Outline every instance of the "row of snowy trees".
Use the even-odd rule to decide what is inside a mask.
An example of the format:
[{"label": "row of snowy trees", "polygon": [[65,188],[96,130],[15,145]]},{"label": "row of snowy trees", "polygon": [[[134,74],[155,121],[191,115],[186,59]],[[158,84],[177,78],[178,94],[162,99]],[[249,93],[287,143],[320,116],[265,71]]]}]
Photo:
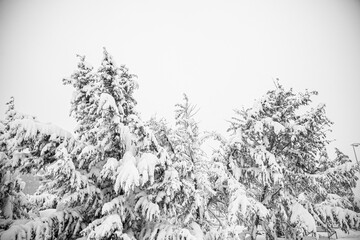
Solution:
[{"label": "row of snowy trees", "polygon": [[[340,226],[344,231],[360,228],[359,200],[354,198],[353,190],[357,179],[355,175],[359,168],[351,163],[349,158],[337,150],[335,159],[330,159],[326,152],[327,141],[326,134],[332,124],[326,116],[324,104],[311,109],[311,98],[316,92],[293,93],[292,89],[287,90],[277,83],[275,89],[266,93],[252,108],[237,111],[229,129],[230,137],[226,138],[216,133],[201,132],[194,117],[197,109],[191,104],[186,96],[181,104],[176,105],[175,126],[171,126],[163,119],[152,119],[145,123],[139,118],[133,93],[137,86],[134,75],[124,66],[117,66],[108,52],[104,49],[103,61],[97,71],[85,61],[85,57],[80,56],[76,71],[63,82],[75,88],[71,105],[71,114],[78,123],[73,134],[53,125],[39,122],[36,118],[15,111],[13,98],[9,101],[5,119],[0,122],[0,240],[23,239],[76,239],[82,237],[86,239],[175,239],[202,239],[206,240],[225,239],[244,239],[247,232],[251,239],[256,239],[258,226],[262,226],[268,239],[275,239],[280,235],[293,239],[315,233],[317,224],[329,230]],[[27,173],[40,175],[41,185],[33,196],[25,195],[22,191],[25,185],[20,176]],[[206,155],[202,149],[203,143],[209,139],[217,142],[217,147],[211,156]]]}]

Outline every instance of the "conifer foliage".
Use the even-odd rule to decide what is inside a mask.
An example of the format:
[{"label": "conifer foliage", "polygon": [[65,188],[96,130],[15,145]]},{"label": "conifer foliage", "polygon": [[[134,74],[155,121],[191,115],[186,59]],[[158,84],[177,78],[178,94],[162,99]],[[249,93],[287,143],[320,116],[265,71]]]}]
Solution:
[{"label": "conifer foliage", "polygon": [[[137,88],[136,77],[124,66],[117,66],[105,48],[100,68],[96,71],[85,61],[85,57],[80,56],[77,69],[70,78],[64,79],[64,84],[74,88],[71,110],[71,114],[76,120],[78,124],[73,135],[55,126],[41,123],[33,119],[12,119],[4,122],[2,138],[5,145],[0,162],[4,165],[4,187],[9,183],[7,168],[10,157],[14,163],[14,156],[8,149],[26,152],[28,157],[20,158],[24,167],[12,166],[11,171],[25,169],[34,173],[42,172],[42,185],[36,194],[29,199],[32,211],[17,207],[30,213],[24,225],[14,221],[4,224],[0,239],[18,239],[24,237],[32,239],[69,239],[83,236],[90,239],[195,239],[193,229],[199,230],[199,226],[191,216],[197,214],[196,220],[203,216],[201,190],[195,191],[192,180],[187,186],[179,172],[180,166],[173,164],[165,148],[161,147],[152,132],[141,120],[135,110],[136,102],[133,97],[133,92]],[[3,219],[17,219],[16,212],[14,208]],[[191,165],[196,165],[184,171],[194,173],[193,168],[199,168],[195,162]],[[180,221],[177,217],[184,210],[189,210]],[[205,180],[199,179],[199,190]],[[7,191],[6,196],[10,196],[15,191]],[[4,202],[4,209],[10,209]],[[181,221],[187,216],[186,223]],[[189,196],[196,191],[196,196]],[[186,202],[182,196],[187,195]],[[18,197],[15,199],[27,199]]]},{"label": "conifer foliage", "polygon": [[[316,232],[317,224],[331,231],[336,225],[347,231],[360,228],[360,214],[354,211],[357,201],[352,190],[356,185],[358,166],[353,165],[347,156],[336,149],[336,157],[331,159],[325,150],[329,142],[326,135],[332,124],[325,114],[325,105],[311,108],[311,99],[317,92],[295,93],[276,83],[276,89],[270,91],[251,108],[238,111],[231,122],[229,139],[216,133],[208,134],[201,132],[195,118],[197,110],[185,95],[182,103],[175,105],[175,124],[172,128],[163,120],[152,119],[146,123],[140,119],[133,94],[137,87],[136,77],[124,66],[117,66],[110,54],[104,49],[100,67],[96,70],[80,55],[77,68],[70,77],[63,80],[64,84],[73,88],[70,115],[78,122],[73,134],[52,124],[42,123],[34,117],[25,115],[16,111],[13,97],[9,100],[5,119],[0,122],[0,240],[35,239],[81,239],[97,240],[108,239],[131,240],[196,240],[244,239],[249,232],[251,239],[256,239],[258,225],[265,230],[267,239],[275,239],[282,234],[288,239],[296,239]],[[41,177],[41,185],[35,194],[30,196],[23,193],[25,183],[21,180],[21,174],[33,174]],[[203,142],[212,137],[220,142],[210,158],[203,150]]]},{"label": "conifer foliage", "polygon": [[179,187],[174,191],[175,197],[172,201],[173,207],[172,214],[168,216],[170,220],[180,227],[184,228],[183,232],[189,231],[188,239],[194,239],[205,239],[205,234],[208,233],[213,226],[213,217],[210,215],[208,206],[209,200],[215,193],[211,185],[209,171],[212,165],[201,147],[206,136],[200,131],[197,123],[194,118],[197,112],[196,107],[189,102],[188,97],[184,95],[183,103],[176,105],[175,114],[175,128],[170,128],[164,119],[159,121],[152,119],[149,123],[150,127],[153,129],[160,143],[167,149],[174,168],[177,173],[179,181]]},{"label": "conifer foliage", "polygon": [[[46,166],[56,161],[55,153],[58,148],[66,148],[71,149],[74,142],[72,135],[68,132],[51,124],[44,124],[39,122],[33,117],[19,113],[15,109],[14,99],[12,97],[8,104],[8,108],[5,119],[1,124],[2,125],[0,138],[1,144],[0,162],[1,168],[1,198],[0,233],[1,239],[42,239],[46,236],[49,239],[65,239],[70,238],[79,227],[81,218],[76,212],[69,210],[59,211],[51,217],[40,215],[36,202],[26,196],[22,191],[24,188],[25,184],[20,177],[21,174],[33,174],[38,172]],[[37,198],[42,204],[47,197],[43,195]]]},{"label": "conifer foliage", "polygon": [[16,118],[21,118],[15,111],[14,97],[13,96],[7,104],[8,108],[6,114],[5,120],[0,122],[0,131],[1,135],[0,140],[1,147],[0,151],[0,179],[1,183],[0,194],[0,218],[5,219],[19,219],[27,216],[24,210],[28,204],[25,197],[23,192],[24,184],[19,177],[20,172],[15,166],[22,163],[19,163],[20,156],[24,155],[19,152],[15,150],[11,143],[10,124],[14,122]]},{"label": "conifer foliage", "polygon": [[294,93],[292,89],[286,91],[280,84],[276,83],[276,89],[268,92],[265,96],[256,102],[252,108],[237,111],[230,128],[233,134],[232,140],[223,146],[228,171],[232,174],[230,179],[235,179],[242,188],[242,192],[252,201],[244,201],[242,194],[230,195],[230,205],[234,210],[239,209],[236,213],[238,223],[246,225],[251,232],[252,238],[256,239],[256,227],[261,224],[269,239],[275,239],[277,235],[284,235],[292,240],[316,232],[316,224],[330,230],[338,225],[345,231],[351,228],[359,228],[360,220],[360,214],[352,211],[354,206],[352,200],[354,196],[352,189],[356,183],[356,175],[357,167],[351,163],[350,159],[338,150],[335,159],[330,159],[326,152],[326,147],[329,142],[326,137],[332,123],[325,115],[325,105],[321,104],[311,108],[311,97],[318,93],[314,92]]}]

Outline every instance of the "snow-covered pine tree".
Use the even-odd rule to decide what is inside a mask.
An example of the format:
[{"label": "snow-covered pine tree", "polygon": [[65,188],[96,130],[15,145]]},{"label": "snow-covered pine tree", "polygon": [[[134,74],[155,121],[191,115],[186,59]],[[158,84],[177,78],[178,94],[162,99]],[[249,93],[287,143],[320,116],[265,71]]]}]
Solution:
[{"label": "snow-covered pine tree", "polygon": [[233,134],[232,140],[227,144],[224,158],[227,160],[227,167],[233,178],[243,185],[245,194],[256,201],[245,204],[238,200],[243,197],[231,195],[229,206],[235,206],[239,208],[237,215],[238,223],[246,225],[252,231],[252,238],[255,239],[258,225],[262,225],[267,234],[267,239],[275,239],[278,233],[284,234],[287,239],[296,239],[316,231],[316,224],[330,229],[338,225],[345,231],[351,228],[359,229],[360,219],[360,214],[352,211],[353,207],[351,200],[353,196],[352,188],[356,185],[355,166],[347,156],[338,151],[336,159],[330,160],[325,150],[329,142],[326,136],[332,123],[325,115],[325,105],[321,104],[310,109],[311,97],[318,92],[294,93],[292,89],[286,91],[280,84],[276,83],[276,90],[268,91],[252,108],[237,111],[230,129]]},{"label": "snow-covered pine tree", "polygon": [[229,140],[220,134],[215,132],[212,132],[207,134],[207,138],[213,141],[218,146],[214,148],[211,160],[212,162],[209,172],[210,180],[215,193],[209,200],[208,206],[212,217],[217,220],[217,226],[213,228],[208,236],[210,237],[209,240],[232,239],[248,239],[250,231],[246,229],[253,224],[251,222],[254,215],[259,214],[263,219],[269,213],[265,206],[254,197],[254,194],[248,193],[246,185],[238,181],[232,170],[232,166],[229,162],[229,152],[231,152],[231,143],[237,139],[233,137]]},{"label": "snow-covered pine tree", "polygon": [[24,193],[22,191],[24,187],[24,182],[19,178],[20,172],[14,165],[18,165],[13,160],[20,158],[18,155],[22,154],[17,152],[9,141],[11,137],[10,130],[11,123],[17,118],[21,117],[15,110],[14,98],[12,96],[10,100],[7,104],[8,108],[5,114],[5,119],[0,122],[0,171],[0,214],[1,224],[0,229],[4,229],[7,225],[11,224],[13,219],[19,219],[24,217],[28,217],[27,211],[28,205],[29,205]]},{"label": "snow-covered pine tree", "polygon": [[[71,155],[74,165],[73,169],[82,174],[82,179],[86,180],[85,186],[91,185],[95,189],[92,194],[88,192],[88,186],[85,190],[87,196],[83,197],[81,188],[77,187],[67,198],[67,203],[78,204],[79,199],[88,202],[89,196],[97,195],[96,205],[91,202],[84,213],[89,224],[83,232],[91,239],[107,239],[111,238],[128,239],[195,239],[202,231],[199,225],[206,225],[206,213],[202,207],[207,197],[203,192],[211,191],[209,184],[203,174],[205,170],[200,159],[199,139],[196,124],[194,124],[188,102],[184,105],[177,118],[179,127],[173,140],[178,148],[173,150],[170,141],[166,142],[161,139],[159,144],[150,130],[142,123],[134,109],[136,103],[132,96],[133,91],[136,87],[133,77],[124,66],[117,68],[110,55],[105,50],[102,65],[94,76],[95,80],[90,82],[86,89],[91,90],[93,102],[89,103],[84,96],[89,95],[80,91],[75,91],[73,104],[78,106],[71,109],[87,109],[86,113],[90,127],[78,132],[80,137],[78,147]],[[75,85],[78,74],[65,82]],[[166,149],[180,156],[176,157],[168,157]],[[192,161],[186,154],[194,154]],[[195,138],[191,142],[187,142],[191,137]],[[79,63],[80,68],[87,65]]]},{"label": "snow-covered pine tree", "polygon": [[[53,238],[63,235],[70,236],[69,232],[73,232],[74,227],[78,224],[80,218],[75,213],[69,212],[59,212],[51,217],[34,215],[39,209],[38,202],[34,202],[22,193],[25,184],[21,179],[20,174],[35,174],[45,166],[55,161],[54,155],[57,148],[71,148],[73,141],[71,134],[53,125],[40,123],[33,117],[25,115],[15,111],[14,103],[14,99],[11,98],[5,118],[2,122],[3,126],[0,137],[1,147],[0,153],[1,175],[1,204],[2,208],[0,234],[1,239],[5,240],[26,238],[33,239],[37,236],[41,238],[44,234]],[[51,230],[49,226],[58,224],[57,232]]]},{"label": "snow-covered pine tree", "polygon": [[214,196],[215,192],[212,188],[210,181],[210,177],[209,172],[212,168],[212,164],[202,149],[202,145],[205,139],[206,135],[199,130],[198,123],[196,122],[194,117],[197,112],[196,106],[190,104],[186,95],[184,95],[184,103],[176,105],[175,116],[176,123],[173,140],[174,152],[173,159],[174,165],[180,174],[180,179],[183,186],[182,190],[186,196],[182,201],[186,202],[185,207],[182,213],[185,218],[184,223],[193,221],[199,225],[204,233],[209,233],[213,226],[214,214],[211,210],[210,202],[210,198]]},{"label": "snow-covered pine tree", "polygon": [[[85,58],[81,56],[78,70],[64,83],[73,85],[75,89],[74,97],[72,103],[72,114],[79,124],[76,130],[78,135],[78,143],[76,149],[69,154],[65,152],[62,156],[65,161],[61,162],[62,166],[53,166],[54,176],[62,175],[66,179],[70,179],[69,184],[64,184],[56,190],[64,196],[61,202],[65,208],[69,207],[80,206],[82,215],[87,226],[82,232],[90,239],[138,239],[142,230],[149,229],[160,216],[160,206],[156,201],[157,187],[163,184],[166,160],[166,152],[158,145],[154,136],[142,123],[134,109],[136,102],[133,97],[133,92],[137,87],[134,77],[125,66],[117,67],[110,54],[104,48],[104,56],[100,67],[97,71],[92,73],[92,68],[85,62]],[[70,170],[63,174],[64,169]]]},{"label": "snow-covered pine tree", "polygon": [[173,206],[172,214],[168,215],[169,220],[179,227],[188,231],[198,239],[210,238],[210,236],[205,236],[206,233],[210,233],[210,229],[214,226],[213,222],[214,218],[211,214],[211,210],[209,210],[209,200],[215,193],[211,186],[209,179],[209,171],[211,167],[211,163],[201,148],[204,140],[204,134],[200,132],[198,125],[194,118],[197,111],[195,106],[189,103],[187,96],[185,94],[183,103],[176,105],[175,116],[175,129],[170,128],[164,120],[157,121],[153,118],[149,124],[154,131],[160,143],[167,148],[174,167],[177,171],[179,176],[179,188],[174,193],[176,197],[172,200]]},{"label": "snow-covered pine tree", "polygon": [[[29,149],[30,157],[35,161],[28,161],[39,165],[45,172],[43,184],[33,199],[34,203],[53,200],[52,196],[57,196],[57,208],[40,210],[40,217],[26,222],[26,224],[14,224],[1,234],[1,239],[14,239],[25,237],[40,239],[68,239],[75,238],[81,229],[87,239],[195,239],[194,234],[177,221],[175,217],[182,206],[174,205],[175,200],[180,201],[182,193],[179,176],[165,150],[157,142],[151,131],[142,123],[134,109],[136,103],[131,94],[137,86],[134,78],[124,66],[118,67],[104,48],[104,57],[100,68],[96,71],[81,57],[77,69],[70,79],[63,80],[65,84],[72,85],[75,89],[71,112],[77,121],[76,140],[65,132],[52,126],[35,121],[15,122],[11,128],[15,135],[11,139],[19,139],[23,147]],[[33,151],[34,146],[39,146],[39,141],[41,151]],[[59,144],[51,145],[53,140],[59,140]]]}]

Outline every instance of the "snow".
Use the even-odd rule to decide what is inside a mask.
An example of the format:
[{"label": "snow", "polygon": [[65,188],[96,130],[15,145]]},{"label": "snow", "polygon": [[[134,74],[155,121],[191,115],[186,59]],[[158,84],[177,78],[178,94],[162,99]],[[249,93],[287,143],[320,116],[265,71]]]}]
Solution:
[{"label": "snow", "polygon": [[[11,231],[10,229],[1,233],[0,238],[0,240],[14,240],[16,239],[17,231],[19,229],[15,228],[11,228]],[[23,238],[26,239],[26,237]]]},{"label": "snow", "polygon": [[350,230],[349,233],[346,233],[339,229],[337,229],[336,232],[337,232],[338,240],[359,240],[360,238],[360,231],[356,231]]},{"label": "snow", "polygon": [[329,205],[334,206],[347,207],[351,206],[351,202],[346,198],[344,198],[336,194],[328,194],[326,200],[326,201]]},{"label": "snow", "polygon": [[4,152],[0,152],[0,161],[9,161],[7,156]]},{"label": "snow", "polygon": [[261,100],[256,100],[254,103],[252,108],[247,111],[249,115],[250,116],[254,116],[263,110]]},{"label": "snow", "polygon": [[103,222],[94,228],[94,230],[89,234],[88,239],[101,239],[109,237],[113,232],[117,232],[121,233],[122,229],[122,223],[119,214],[114,214],[106,216]]},{"label": "snow", "polygon": [[268,117],[263,120],[266,125],[273,128],[275,133],[275,134],[279,134],[279,133],[284,131],[285,129],[285,127],[283,125],[269,117]]},{"label": "snow", "polygon": [[51,235],[56,232],[51,231],[51,225],[55,222],[59,223],[59,228],[54,230],[60,231],[57,234],[64,234],[68,231],[73,234],[77,234],[76,229],[72,227],[75,222],[77,226],[80,219],[81,219],[78,213],[68,211],[54,212],[50,215],[50,211],[46,213],[46,216],[40,218],[36,218],[33,220],[15,221],[11,227],[5,231],[2,232],[0,238],[1,240],[24,239],[33,239],[30,237],[34,231],[36,235],[34,239],[49,239],[55,238]]},{"label": "snow", "polygon": [[141,207],[141,212],[144,217],[149,221],[151,221],[155,218],[158,218],[160,213],[159,205],[150,201],[149,200],[147,195],[143,195],[145,196],[140,197],[135,206],[135,211],[138,211]]},{"label": "snow", "polygon": [[101,93],[100,97],[99,104],[97,111],[97,113],[100,113],[102,109],[103,110],[113,109],[114,110],[116,115],[120,115],[119,113],[119,109],[121,113],[122,112],[124,111],[122,109],[120,110],[117,105],[114,98],[109,94],[107,93]]},{"label": "snow", "polygon": [[120,125],[119,125],[121,136],[124,141],[126,149],[126,151],[128,151],[134,153],[135,153],[135,148],[132,143],[133,137],[128,126]]},{"label": "snow", "polygon": [[[329,194],[325,204],[309,203],[310,199],[316,199],[307,192],[296,197],[290,194],[284,197],[289,191],[283,188],[284,171],[289,171],[284,163],[291,163],[288,157],[266,149],[277,149],[270,146],[279,143],[282,147],[289,142],[288,149],[280,148],[295,157],[304,144],[292,148],[289,139],[294,142],[297,136],[304,135],[310,125],[300,123],[315,116],[320,107],[304,117],[297,116],[288,122],[279,117],[294,107],[290,104],[281,110],[278,104],[270,116],[266,109],[273,107],[270,102],[276,98],[263,99],[255,102],[254,107],[243,114],[243,123],[237,123],[233,138],[229,141],[225,139],[219,145],[218,158],[207,168],[202,165],[201,154],[194,156],[195,167],[193,171],[182,172],[178,166],[194,155],[198,154],[200,142],[197,138],[197,129],[192,120],[175,118],[182,126],[174,135],[179,134],[173,144],[177,151],[175,158],[158,144],[154,134],[146,128],[137,115],[124,116],[123,106],[134,107],[134,102],[130,101],[132,90],[123,90],[124,86],[132,87],[133,82],[119,75],[113,76],[105,71],[94,73],[94,79],[87,79],[83,74],[89,73],[83,69],[76,81],[91,81],[75,96],[77,101],[83,101],[82,97],[91,95],[90,104],[72,106],[77,118],[84,121],[91,129],[78,128],[81,138],[75,151],[57,146],[56,161],[46,168],[47,173],[55,175],[55,182],[50,181],[46,187],[65,184],[58,189],[49,189],[61,194],[58,196],[44,194],[30,198],[30,203],[37,203],[40,217],[21,226],[14,227],[5,232],[1,239],[12,238],[18,233],[20,238],[35,230],[39,238],[50,233],[50,219],[56,218],[58,225],[54,230],[66,235],[68,230],[75,232],[67,223],[75,218],[71,214],[58,211],[70,207],[89,207],[94,221],[88,225],[88,218],[85,223],[75,222],[75,229],[86,227],[84,232],[88,238],[116,238],[133,239],[141,233],[133,232],[132,225],[142,229],[146,239],[204,239],[204,229],[197,222],[205,223],[217,219],[221,225],[229,220],[232,225],[217,229],[220,238],[230,232],[240,233],[244,228],[237,225],[243,219],[250,228],[254,214],[271,222],[265,228],[274,229],[275,212],[267,208],[269,201],[282,202],[279,207],[283,214],[289,205],[291,214],[284,217],[304,232],[316,232],[316,223],[314,217],[335,221],[344,229],[359,225],[359,214],[345,208],[350,205],[346,199],[336,195]],[[40,137],[41,157],[58,144],[60,139],[75,141],[73,136],[68,132],[51,124],[42,124],[33,119],[16,119],[11,124],[11,134],[16,132],[16,139],[8,140],[15,142],[30,139],[35,143]],[[15,196],[5,197],[2,202],[3,214],[13,218]],[[14,167],[22,164],[23,157],[31,156],[31,146],[24,146],[29,148],[26,153],[20,149],[12,152]],[[339,176],[353,167],[350,162],[327,170],[325,174],[335,173]],[[316,178],[321,178],[320,170],[315,169],[319,175],[294,172],[295,177],[304,176],[314,185],[318,183]],[[94,81],[109,79],[118,95],[106,93],[108,85]],[[110,56],[106,55],[103,67],[120,70],[112,65]],[[13,180],[5,170],[2,180],[9,183]],[[0,153],[0,160],[7,168],[7,157]],[[90,162],[89,169],[81,169],[86,161]],[[119,132],[121,146],[113,146],[118,138]],[[320,189],[327,194],[325,187],[316,185],[316,190]],[[50,137],[50,142],[44,142],[43,134]],[[278,88],[274,94],[279,97],[282,90]],[[81,119],[83,113],[91,114],[88,118]],[[207,210],[212,208],[215,213],[212,217]],[[199,219],[194,213],[194,208],[199,210]],[[155,151],[151,144],[155,144],[156,154],[145,151]],[[84,62],[82,67],[92,68]],[[51,206],[59,202],[56,210]],[[210,184],[210,180],[215,179],[215,184]],[[146,136],[141,135],[143,127]],[[125,145],[125,154],[119,159],[122,154]],[[0,125],[0,132],[5,128]],[[282,198],[277,198],[277,192]],[[127,229],[123,229],[124,222]],[[89,161],[92,156],[95,160]]]},{"label": "snow", "polygon": [[201,240],[204,239],[204,235],[200,227],[196,222],[192,222],[190,225],[190,232],[197,240]]},{"label": "snow", "polygon": [[290,206],[290,208],[292,213],[291,215],[290,222],[294,223],[298,223],[299,222],[303,224],[308,232],[312,232],[312,231],[316,232],[316,224],[314,219],[310,213],[300,204],[296,202]]},{"label": "snow", "polygon": [[238,165],[234,163],[234,161],[231,157],[230,160],[229,166],[230,166],[233,173],[233,177],[234,176],[236,180],[239,180],[242,175],[242,171],[240,167],[238,167]]},{"label": "snow", "polygon": [[107,161],[103,167],[100,173],[101,177],[101,179],[112,178],[116,172],[117,168],[118,168],[119,162],[114,158],[108,158]]},{"label": "snow", "polygon": [[325,173],[334,173],[339,172],[341,173],[346,172],[348,171],[356,165],[356,163],[352,162],[347,162],[338,166],[327,169]]},{"label": "snow", "polygon": [[243,142],[242,137],[242,132],[241,128],[238,128],[235,133],[230,139],[230,143],[232,144],[241,143]]},{"label": "snow", "polygon": [[159,160],[154,154],[150,153],[144,153],[138,161],[137,166],[139,173],[141,177],[141,182],[143,186],[147,181],[150,181],[151,185],[154,181],[154,176],[155,166],[158,162],[159,164]]},{"label": "snow", "polygon": [[18,135],[23,132],[24,132],[23,139],[30,139],[34,138],[38,134],[50,135],[53,139],[55,135],[59,137],[61,137],[65,139],[74,139],[72,134],[69,132],[53,124],[49,123],[41,123],[31,119],[16,119],[10,124],[11,128],[13,128],[17,129],[17,131]]},{"label": "snow", "polygon": [[83,158],[83,156],[87,156],[92,154],[95,150],[96,152],[96,148],[95,147],[91,145],[88,145],[84,147],[79,155],[79,158]]},{"label": "snow", "polygon": [[117,176],[116,181],[114,186],[114,190],[119,193],[120,187],[127,193],[136,186],[138,186],[140,178],[138,170],[135,165],[136,161],[135,157],[133,156],[131,152],[127,151],[124,155],[123,159],[120,162],[119,166],[117,170]]},{"label": "snow", "polygon": [[[188,229],[180,229],[180,231],[178,233],[179,236],[178,239],[196,240],[198,240],[196,237],[192,235]],[[200,240],[202,239],[198,239]]]},{"label": "snow", "polygon": [[359,171],[356,175],[358,178],[356,185],[356,186],[353,190],[355,197],[354,201],[356,205],[360,208],[360,174]]},{"label": "snow", "polygon": [[230,199],[230,203],[228,207],[229,215],[229,217],[228,215],[230,221],[234,221],[236,218],[236,214],[240,207],[240,213],[244,216],[246,216],[248,209],[248,207],[252,206],[251,199],[246,196],[246,192],[243,186],[240,185],[237,181],[233,180],[230,183],[230,189],[232,193],[231,192]]},{"label": "snow", "polygon": [[274,131],[277,135],[278,134],[286,129],[285,128],[282,124],[281,124],[277,122],[274,121],[272,125],[273,125],[274,129]]},{"label": "snow", "polygon": [[263,131],[263,123],[260,121],[256,121],[254,127],[255,132],[258,133],[262,133]]},{"label": "snow", "polygon": [[49,217],[56,212],[56,209],[49,208],[51,209],[47,209],[45,210],[39,211],[40,217]]},{"label": "snow", "polygon": [[56,203],[58,199],[58,196],[56,195],[51,194],[47,193],[43,193],[39,195],[31,195],[29,198],[30,202],[37,205],[44,207],[54,206]]},{"label": "snow", "polygon": [[[337,240],[359,240],[360,238],[360,231],[350,231],[350,233],[349,234],[345,233],[342,231],[338,229],[336,231],[338,236]],[[329,239],[326,233],[319,233],[319,240],[325,240]],[[266,240],[266,239],[265,235],[261,235],[257,237],[257,240]],[[285,238],[276,238],[279,240],[285,240]],[[316,239],[312,237],[307,239]],[[330,238],[333,239],[335,239],[335,237]],[[306,239],[305,237],[304,240]]]},{"label": "snow", "polygon": [[49,143],[48,143],[43,147],[41,151],[40,156],[43,156],[47,151],[51,150],[51,148],[55,145],[51,142]]},{"label": "snow", "polygon": [[305,126],[301,125],[294,124],[292,127],[295,132],[298,133],[302,133],[306,134],[307,130]]},{"label": "snow", "polygon": [[155,201],[158,202],[162,201],[162,200],[166,195],[167,194],[163,191],[159,191],[156,197]]},{"label": "snow", "polygon": [[267,151],[266,150],[266,155],[268,160],[268,164],[271,166],[272,165],[278,165],[276,159],[275,155]]},{"label": "snow", "polygon": [[[121,210],[122,206],[124,205],[125,199],[123,196],[119,196],[113,199],[109,202],[105,203],[102,208],[102,213],[103,215],[107,214],[107,215],[117,211]],[[122,213],[122,211],[120,212],[121,213]]]},{"label": "snow", "polygon": [[12,198],[14,197],[11,196],[7,197],[7,198],[2,201],[4,201],[4,205],[2,209],[0,210],[2,210],[2,214],[7,218],[8,218],[12,219],[13,215],[13,207]]}]

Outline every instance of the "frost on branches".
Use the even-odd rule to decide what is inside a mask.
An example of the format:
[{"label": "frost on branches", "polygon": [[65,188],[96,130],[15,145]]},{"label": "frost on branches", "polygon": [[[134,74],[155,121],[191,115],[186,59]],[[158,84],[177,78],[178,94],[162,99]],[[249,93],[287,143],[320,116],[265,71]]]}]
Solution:
[{"label": "frost on branches", "polygon": [[154,131],[159,141],[168,151],[177,175],[178,181],[174,183],[171,190],[173,196],[171,208],[169,210],[168,221],[172,223],[173,227],[169,228],[168,223],[163,226],[163,230],[159,228],[159,234],[162,240],[167,236],[172,238],[170,233],[176,229],[181,230],[179,234],[185,234],[186,239],[211,239],[213,227],[219,225],[214,223],[215,218],[210,208],[210,199],[215,193],[211,185],[209,172],[212,165],[201,148],[204,140],[204,135],[199,130],[198,124],[194,118],[196,111],[196,107],[190,104],[185,94],[183,103],[176,105],[175,116],[175,129],[169,128],[164,120],[159,121],[152,119],[149,124]]},{"label": "frost on branches", "polygon": [[[260,224],[265,231],[268,239],[276,239],[276,236],[283,235],[288,239],[299,238],[316,232],[316,224],[330,230],[338,226],[345,231],[352,229],[360,229],[360,214],[354,211],[354,194],[351,189],[356,185],[356,178],[355,173],[358,169],[349,158],[337,150],[335,159],[330,159],[326,152],[326,147],[329,142],[326,137],[327,132],[332,124],[325,114],[325,106],[321,104],[311,108],[311,96],[318,94],[314,92],[293,93],[292,89],[286,91],[281,85],[277,84],[276,89],[269,92],[254,104],[253,108],[237,111],[230,128],[233,136],[230,142],[223,145],[223,161],[227,161],[227,170],[231,173],[229,184],[230,213],[236,216],[236,224],[245,225],[250,231],[253,239],[256,239],[256,229]],[[238,185],[235,189],[231,190],[232,183]]]},{"label": "frost on branches", "polygon": [[[20,174],[34,174],[42,170],[48,165],[56,161],[55,153],[58,148],[66,148],[71,149],[74,139],[70,133],[54,125],[40,123],[33,117],[25,115],[15,111],[14,100],[12,97],[11,100],[7,103],[8,107],[6,114],[5,120],[1,121],[0,150],[0,164],[1,168],[0,175],[1,186],[0,197],[0,235],[1,239],[28,239],[41,238],[46,235],[49,238],[69,238],[80,225],[80,221],[81,217],[74,212],[70,211],[61,211],[51,216],[42,216],[39,212],[42,203],[32,201],[22,191],[26,185],[20,178]],[[50,227],[57,224],[57,230]]]},{"label": "frost on branches", "polygon": [[[191,150],[185,143],[177,143],[179,155],[176,160],[168,155],[167,148],[160,145],[152,132],[141,120],[135,110],[136,102],[132,95],[137,86],[134,75],[124,66],[117,66],[108,52],[104,48],[104,53],[100,68],[96,70],[80,55],[77,70],[63,83],[74,88],[71,110],[71,114],[78,123],[74,135],[52,125],[40,123],[36,119],[25,117],[14,117],[6,120],[1,124],[2,138],[1,168],[2,186],[9,188],[4,194],[2,205],[3,220],[1,226],[1,239],[17,239],[25,237],[31,239],[73,239],[82,236],[89,239],[195,239],[202,234],[201,226],[206,219],[204,205],[207,197],[200,193],[205,189],[210,189],[208,180],[200,175],[204,170],[197,156],[198,149]],[[29,207],[17,207],[25,213],[18,213],[7,202],[20,204],[21,187],[11,185],[9,175],[14,177],[13,171],[37,173],[41,174],[42,184],[37,193],[28,199]],[[186,157],[187,151],[194,151],[194,157]],[[181,140],[182,135],[178,135],[176,142]],[[180,131],[195,131],[190,128]],[[14,221],[21,217],[23,222]],[[193,133],[183,132],[186,136]],[[180,218],[176,218],[180,214],[184,215]],[[182,150],[182,144],[187,148]]]},{"label": "frost on branches", "polygon": [[[335,159],[330,159],[326,152],[327,141],[326,134],[332,124],[325,115],[325,105],[310,108],[311,98],[316,92],[295,93],[278,85],[250,108],[239,111],[232,121],[230,131],[232,135],[229,140],[215,133],[207,134],[201,133],[195,118],[196,110],[185,95],[182,103],[176,105],[174,128],[168,127],[165,121],[152,119],[146,124],[140,119],[133,94],[137,88],[136,77],[124,66],[117,66],[105,48],[101,65],[96,71],[81,55],[77,68],[71,76],[62,82],[74,88],[70,114],[78,122],[73,134],[54,125],[40,122],[36,118],[19,113],[15,109],[13,97],[9,101],[5,119],[0,122],[0,240],[25,239],[73,239],[174,240],[178,239],[193,240],[243,239],[248,232],[254,240],[259,225],[265,230],[267,239],[275,239],[281,235],[291,240],[316,233],[316,225],[330,230],[337,226],[346,231],[360,228],[359,201],[352,191],[356,183],[355,172],[360,170],[350,162],[349,158],[337,149]],[[21,179],[21,174],[33,174],[40,177],[41,185],[35,195],[29,196],[22,192],[25,184]],[[211,159],[202,150],[204,141],[212,137],[220,142]]]},{"label": "frost on branches", "polygon": [[[25,195],[22,191],[25,186],[24,182],[19,177],[20,171],[15,168],[21,160],[21,159],[26,158],[26,153],[22,155],[21,151],[17,151],[13,148],[16,142],[15,139],[11,141],[10,126],[15,119],[22,117],[15,111],[14,98],[11,98],[9,102],[7,103],[8,107],[5,118],[4,120],[0,122],[0,171],[0,179],[1,183],[0,188],[0,219],[20,219],[28,216],[26,209],[28,206],[28,202]],[[2,220],[1,226],[4,224],[8,224],[12,222]]]}]

